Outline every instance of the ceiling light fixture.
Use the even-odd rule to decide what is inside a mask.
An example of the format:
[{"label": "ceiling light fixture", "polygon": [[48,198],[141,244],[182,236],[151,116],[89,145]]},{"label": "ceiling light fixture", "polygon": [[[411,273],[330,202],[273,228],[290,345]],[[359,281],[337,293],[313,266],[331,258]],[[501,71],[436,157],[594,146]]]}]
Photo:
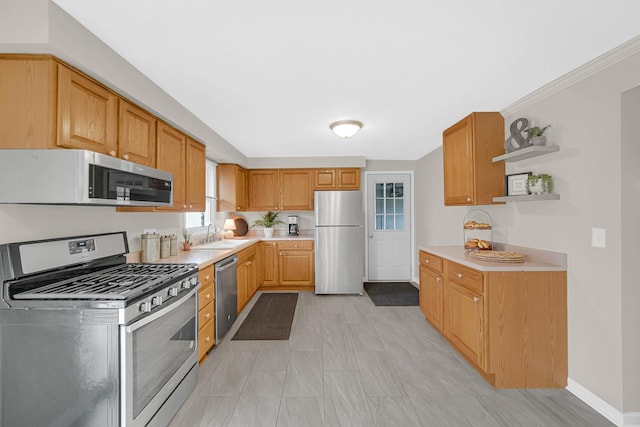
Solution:
[{"label": "ceiling light fixture", "polygon": [[355,120],[343,120],[332,123],[330,126],[331,130],[338,136],[342,138],[349,138],[355,135],[364,125],[360,122]]}]

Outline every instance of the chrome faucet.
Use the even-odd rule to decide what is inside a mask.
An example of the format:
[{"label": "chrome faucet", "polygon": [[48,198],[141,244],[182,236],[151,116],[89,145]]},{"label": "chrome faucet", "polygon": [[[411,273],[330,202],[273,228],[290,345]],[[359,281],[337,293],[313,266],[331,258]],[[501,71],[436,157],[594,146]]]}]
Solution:
[{"label": "chrome faucet", "polygon": [[215,234],[214,235],[210,235],[210,229],[213,225],[214,224],[210,223],[207,228],[207,233],[205,239],[205,243],[213,242]]}]

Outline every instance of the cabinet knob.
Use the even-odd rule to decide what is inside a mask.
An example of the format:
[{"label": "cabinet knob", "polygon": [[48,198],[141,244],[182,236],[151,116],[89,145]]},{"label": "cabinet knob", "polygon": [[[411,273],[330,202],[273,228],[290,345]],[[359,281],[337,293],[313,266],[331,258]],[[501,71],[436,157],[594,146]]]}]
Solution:
[{"label": "cabinet knob", "polygon": [[210,337],[208,335],[205,339],[205,342],[209,342],[210,341]]},{"label": "cabinet knob", "polygon": [[281,257],[283,255],[281,251],[279,254]]},{"label": "cabinet knob", "polygon": [[429,259],[425,259],[425,263],[428,264],[429,264],[430,260],[429,262]]},{"label": "cabinet knob", "polygon": [[296,244],[295,243],[294,248],[298,248],[298,244]]},{"label": "cabinet knob", "polygon": [[185,203],[183,206],[183,208],[184,210],[187,206]]},{"label": "cabinet knob", "polygon": [[188,208],[189,207],[191,209],[193,207],[192,204],[189,204]]},{"label": "cabinet knob", "polygon": [[129,160],[129,156],[128,154],[124,154],[123,157],[123,159],[128,160]]},{"label": "cabinet knob", "polygon": [[207,299],[211,298],[211,294],[209,293],[207,293],[205,297],[207,298],[205,299]]},{"label": "cabinet knob", "polygon": [[278,210],[278,207],[275,207],[274,210]]},{"label": "cabinet knob", "polygon": [[210,276],[208,275],[206,275],[205,278],[205,280],[209,280]]},{"label": "cabinet knob", "polygon": [[462,273],[458,273],[457,276],[458,278],[462,278],[463,276],[463,274]]},{"label": "cabinet knob", "polygon": [[117,153],[113,150],[110,150],[108,154],[112,156],[115,156],[116,154]]},{"label": "cabinet knob", "polygon": [[474,302],[478,302],[479,301],[479,297],[474,296],[473,299]]},{"label": "cabinet knob", "polygon": [[210,318],[210,313],[206,313],[205,316],[207,319]]},{"label": "cabinet knob", "polygon": [[465,201],[470,202],[472,201],[471,197],[467,197],[467,200]]},{"label": "cabinet knob", "polygon": [[440,277],[437,277],[436,280],[438,282],[442,281],[441,280]]}]

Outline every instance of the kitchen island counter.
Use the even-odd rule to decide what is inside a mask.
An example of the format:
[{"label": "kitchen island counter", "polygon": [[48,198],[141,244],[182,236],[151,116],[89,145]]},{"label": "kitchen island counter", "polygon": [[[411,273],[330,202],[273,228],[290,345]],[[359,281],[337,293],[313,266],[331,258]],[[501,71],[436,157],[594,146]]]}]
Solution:
[{"label": "kitchen island counter", "polygon": [[467,251],[461,246],[420,246],[418,249],[477,270],[485,272],[549,271],[567,271],[566,254],[555,252],[511,245],[494,242],[494,249],[504,251],[516,252],[524,255],[525,261],[521,263],[490,262],[478,260],[471,257]]}]

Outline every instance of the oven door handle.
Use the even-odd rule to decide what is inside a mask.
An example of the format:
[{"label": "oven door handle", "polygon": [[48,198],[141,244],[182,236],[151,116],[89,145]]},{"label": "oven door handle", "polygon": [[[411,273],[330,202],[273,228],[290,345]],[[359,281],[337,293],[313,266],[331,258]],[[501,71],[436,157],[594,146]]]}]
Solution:
[{"label": "oven door handle", "polygon": [[183,304],[197,292],[199,287],[199,285],[192,288],[192,290],[166,308],[160,310],[148,316],[141,320],[130,325],[125,328],[126,333],[131,333],[144,326],[152,322],[174,310]]}]

